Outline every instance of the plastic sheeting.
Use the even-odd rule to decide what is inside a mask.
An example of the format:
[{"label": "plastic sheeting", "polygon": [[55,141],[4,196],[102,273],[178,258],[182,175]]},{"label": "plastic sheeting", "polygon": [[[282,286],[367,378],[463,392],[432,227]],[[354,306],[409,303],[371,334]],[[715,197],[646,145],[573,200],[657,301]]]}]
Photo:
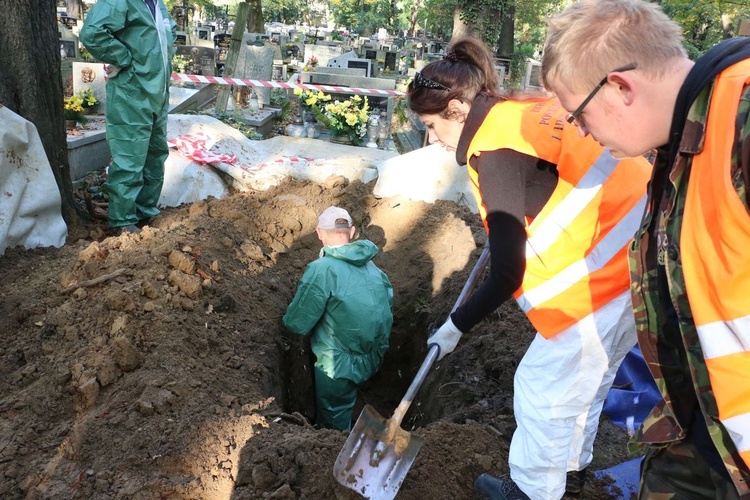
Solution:
[{"label": "plastic sheeting", "polygon": [[384,197],[391,197],[399,195],[412,199],[432,203],[438,200],[448,200],[467,206],[473,213],[479,213],[466,166],[458,166],[455,157],[455,152],[449,151],[437,143],[387,160],[378,168],[378,179],[374,189],[374,195]]},{"label": "plastic sheeting", "polygon": [[40,138],[34,125],[0,104],[0,194],[0,255],[4,254],[6,249],[19,246],[29,249],[52,246],[59,247],[64,244],[67,236],[67,227],[61,215],[61,196]]},{"label": "plastic sheeting", "polygon": [[640,467],[643,457],[639,457],[616,465],[610,468],[593,472],[594,476],[600,479],[604,479],[608,478],[612,481],[607,484],[607,488],[612,498],[624,499],[635,498],[639,489],[640,475]]},{"label": "plastic sheeting", "polygon": [[607,415],[614,424],[626,430],[630,436],[638,428],[654,406],[662,399],[651,374],[647,367],[639,347],[635,346],[625,357],[617,373],[612,387],[608,393],[602,412]]}]

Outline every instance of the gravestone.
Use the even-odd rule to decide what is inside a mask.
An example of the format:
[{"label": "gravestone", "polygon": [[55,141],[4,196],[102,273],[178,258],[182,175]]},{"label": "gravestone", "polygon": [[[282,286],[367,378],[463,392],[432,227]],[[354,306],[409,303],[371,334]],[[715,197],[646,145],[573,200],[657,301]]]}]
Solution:
[{"label": "gravestone", "polygon": [[100,102],[96,110],[101,113],[105,113],[106,109],[106,92],[103,63],[72,62],[72,79],[74,93],[87,89],[91,89],[93,95]]},{"label": "gravestone", "polygon": [[384,67],[392,71],[396,70],[397,53],[390,51],[385,53]]},{"label": "gravestone", "polygon": [[366,49],[365,52],[365,59],[369,59],[374,60],[377,58],[377,50],[373,49]]},{"label": "gravestone", "polygon": [[61,57],[63,59],[71,59],[80,58],[78,38],[69,28],[62,24],[58,23],[58,34]]},{"label": "gravestone", "polygon": [[347,60],[354,59],[359,59],[358,55],[353,50],[348,52],[344,53],[339,56],[329,59],[327,67],[338,68],[347,68]]},{"label": "gravestone", "polygon": [[366,76],[371,78],[372,74],[372,61],[368,59],[348,59],[346,62],[348,68],[357,68],[366,70]]},{"label": "gravestone", "polygon": [[272,76],[272,80],[277,81],[286,81],[288,77],[287,72],[287,64],[283,63],[278,64],[274,63],[273,67]]},{"label": "gravestone", "polygon": [[[251,34],[245,34],[241,45],[234,76],[238,78],[256,80],[271,81],[273,74],[273,66],[274,52],[272,47],[249,45],[248,42],[253,43],[255,37]],[[260,87],[254,88],[265,106],[270,104],[270,88]]]},{"label": "gravestone", "polygon": [[187,37],[186,33],[182,32],[177,32],[176,35],[174,45],[177,46],[183,46],[187,44]]},{"label": "gravestone", "polygon": [[367,77],[367,68],[327,67],[322,67],[313,72],[302,73],[302,78],[301,83],[311,83],[310,75],[316,75],[320,74],[331,75],[339,75],[350,76]]},{"label": "gravestone", "polygon": [[176,54],[184,57],[192,62],[187,72],[193,74],[197,75],[214,76],[216,69],[216,53],[215,48],[198,46],[178,46],[176,49]]},{"label": "gravestone", "polygon": [[269,47],[273,50],[273,56],[274,62],[275,64],[279,64],[281,63],[283,59],[281,51],[281,49],[278,44],[274,43],[269,43],[265,45]]},{"label": "gravestone", "polygon": [[308,61],[314,55],[318,61],[318,66],[326,66],[331,58],[337,57],[342,54],[342,50],[340,46],[316,45],[305,44],[304,49],[304,62]]},{"label": "gravestone", "polygon": [[225,64],[228,51],[231,44],[231,34],[224,33],[214,35],[214,45],[216,53],[216,66],[218,75],[223,75],[223,69]]},{"label": "gravestone", "polygon": [[211,40],[212,36],[212,31],[210,28],[206,27],[200,27],[195,30],[197,36],[199,40]]}]

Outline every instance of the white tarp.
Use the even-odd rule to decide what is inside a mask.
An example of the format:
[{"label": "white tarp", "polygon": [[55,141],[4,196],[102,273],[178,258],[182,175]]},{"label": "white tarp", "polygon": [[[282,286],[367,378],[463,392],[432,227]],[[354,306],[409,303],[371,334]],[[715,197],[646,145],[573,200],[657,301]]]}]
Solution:
[{"label": "white tarp", "polygon": [[448,200],[466,206],[475,213],[479,213],[466,167],[457,165],[454,152],[445,150],[442,146],[434,144],[387,160],[379,167],[378,180],[374,189],[374,195],[382,197],[404,196],[410,199],[432,203],[438,200]]},{"label": "white tarp", "polygon": [[59,247],[63,245],[67,236],[67,228],[61,214],[61,196],[37,130],[34,125],[0,104],[0,255],[4,254],[6,249],[19,246],[29,249],[52,246]]},{"label": "white tarp", "polygon": [[467,171],[456,163],[454,154],[436,144],[401,155],[393,152],[371,148],[339,145],[322,140],[278,136],[262,141],[250,140],[237,130],[212,117],[205,115],[169,115],[168,138],[173,141],[178,139],[202,141],[207,157],[235,155],[237,160],[234,164],[218,162],[205,166],[187,159],[173,147],[166,163],[165,182],[159,206],[175,206],[213,196],[219,198],[227,194],[229,184],[240,190],[264,190],[280,184],[287,176],[322,183],[330,176],[337,175],[367,183],[377,178],[374,195],[384,197],[400,196],[431,203],[437,200],[449,200],[466,206],[474,212],[478,212]]},{"label": "white tarp", "polygon": [[173,147],[165,164],[165,181],[159,205],[164,207],[193,202],[211,196],[220,198],[228,192],[228,183],[240,190],[264,190],[282,183],[286,178],[291,177],[323,183],[328,177],[342,175],[351,181],[360,180],[366,183],[376,179],[380,168],[387,160],[397,157],[397,153],[377,149],[341,145],[322,140],[277,136],[267,140],[258,141],[249,139],[236,129],[210,116],[170,114],[168,124],[168,140],[199,138],[204,139],[206,152],[212,155],[234,155],[237,159],[236,164],[216,163],[205,165],[187,159]]}]

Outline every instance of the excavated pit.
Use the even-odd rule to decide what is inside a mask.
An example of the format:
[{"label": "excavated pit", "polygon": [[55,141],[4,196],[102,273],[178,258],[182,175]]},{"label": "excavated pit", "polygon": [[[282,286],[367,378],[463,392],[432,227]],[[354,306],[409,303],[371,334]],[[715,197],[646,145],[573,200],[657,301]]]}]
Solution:
[{"label": "excavated pit", "polygon": [[[394,326],[383,368],[361,391],[354,416],[366,402],[389,419],[424,357],[426,333],[445,320],[487,238],[476,215],[451,202],[426,203],[372,196],[372,186],[334,176],[323,184],[290,180],[270,190],[207,200],[164,211],[140,236],[106,237],[101,228],[90,227],[71,235],[63,249],[9,250],[0,260],[0,316],[6,319],[0,338],[0,498],[107,499],[346,499],[358,496],[333,480],[332,465],[348,434],[314,427],[293,413],[311,417],[311,361],[303,338],[286,333],[280,322],[306,264],[317,257],[321,245],[313,233],[318,213],[330,204],[348,208],[361,234],[381,248],[375,261],[394,285]],[[426,440],[400,489],[398,499],[471,498],[473,479],[482,472],[507,473],[507,450],[514,426],[512,410],[512,375],[533,334],[525,318],[510,302],[463,337],[457,350],[434,367],[401,426]],[[602,422],[593,468],[610,466],[628,459],[624,432]],[[608,498],[603,485],[595,483],[578,498]]]}]

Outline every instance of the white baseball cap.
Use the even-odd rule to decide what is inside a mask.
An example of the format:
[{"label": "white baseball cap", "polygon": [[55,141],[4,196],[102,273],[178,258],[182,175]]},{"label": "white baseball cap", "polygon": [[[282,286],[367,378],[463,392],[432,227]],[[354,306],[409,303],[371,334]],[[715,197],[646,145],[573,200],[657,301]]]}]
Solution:
[{"label": "white baseball cap", "polygon": [[[331,206],[323,211],[319,216],[317,228],[327,230],[343,228],[349,228],[352,224],[352,220],[348,212],[344,209],[335,206]],[[337,223],[337,221],[342,219],[344,219],[346,223]]]}]

